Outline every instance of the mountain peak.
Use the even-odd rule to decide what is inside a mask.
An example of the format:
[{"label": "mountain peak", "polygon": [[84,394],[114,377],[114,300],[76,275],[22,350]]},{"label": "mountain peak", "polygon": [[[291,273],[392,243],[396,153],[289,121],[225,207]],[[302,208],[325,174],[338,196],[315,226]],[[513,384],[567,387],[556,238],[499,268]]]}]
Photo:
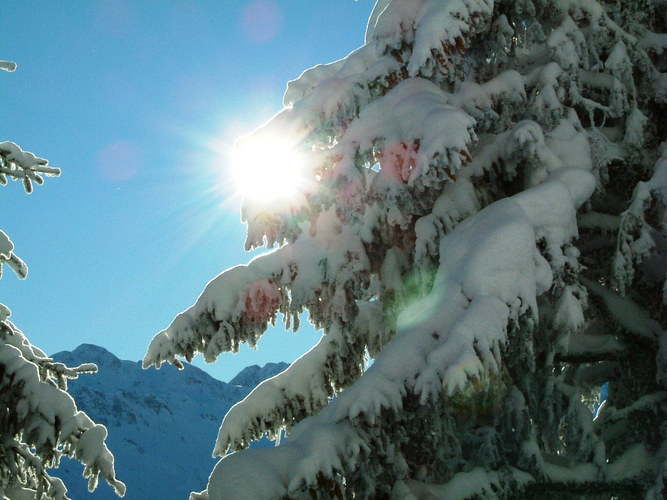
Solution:
[{"label": "mountain peak", "polygon": [[[70,352],[65,351],[53,355],[54,359],[71,366],[87,362],[97,363],[100,373],[71,380],[68,384],[70,393],[76,401],[78,407],[98,423],[105,425],[110,433],[107,442],[115,457],[116,471],[128,488],[128,500],[152,500],[168,498],[187,498],[190,491],[202,489],[215,462],[211,455],[211,446],[215,441],[221,421],[231,406],[245,397],[261,380],[274,375],[288,366],[284,363],[270,363],[262,367],[255,366],[242,370],[234,379],[237,385],[230,385],[215,379],[197,367],[189,364],[181,372],[171,365],[160,370],[142,370],[140,362],[121,360],[104,348],[96,345],[84,344]],[[92,494],[87,491],[87,480],[81,477],[81,467],[79,463],[65,459],[55,474],[65,480],[72,497],[81,500],[118,500],[111,489],[104,483]],[[261,446],[274,445],[265,440]],[[145,477],[150,477],[154,480],[148,483]]]},{"label": "mountain peak", "polygon": [[62,351],[51,356],[69,365],[76,365],[84,363],[96,363],[98,367],[107,366],[113,366],[120,365],[120,359],[103,347],[96,345],[83,343],[71,352],[66,351]]},{"label": "mountain peak", "polygon": [[245,368],[238,373],[235,377],[230,380],[229,384],[231,385],[247,387],[254,387],[260,382],[276,374],[285,370],[290,364],[282,362],[276,363],[269,362],[262,367],[258,365],[252,365]]},{"label": "mountain peak", "polygon": [[79,346],[71,352],[74,354],[79,354],[83,355],[87,354],[91,354],[103,356],[110,355],[116,357],[112,353],[105,348],[94,344],[84,343],[79,345]]}]

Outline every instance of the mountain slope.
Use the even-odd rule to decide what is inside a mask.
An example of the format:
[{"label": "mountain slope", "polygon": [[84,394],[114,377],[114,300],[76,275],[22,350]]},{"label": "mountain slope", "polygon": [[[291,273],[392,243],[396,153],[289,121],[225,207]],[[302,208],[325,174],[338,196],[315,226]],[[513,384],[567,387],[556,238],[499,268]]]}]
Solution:
[{"label": "mountain slope", "polygon": [[[167,364],[160,370],[142,370],[140,362],[121,360],[102,347],[85,344],[70,352],[61,352],[54,355],[54,359],[72,366],[85,362],[92,362],[98,365],[98,374],[85,375],[69,383],[70,392],[77,402],[78,407],[98,422],[106,425],[109,431],[108,445],[116,457],[116,469],[118,476],[128,487],[126,500],[187,499],[190,492],[205,487],[208,475],[215,462],[211,454],[221,420],[232,405],[244,397],[261,381],[285,369],[288,365],[284,363],[271,363],[262,368],[255,366],[245,368],[228,384],[217,380],[196,367],[188,364],[182,372]],[[75,500],[89,499],[104,500],[117,498],[106,484],[100,484],[93,494],[87,492],[87,480],[81,477],[82,467],[76,462],[64,460],[55,474],[64,480],[69,490],[69,496]]]}]

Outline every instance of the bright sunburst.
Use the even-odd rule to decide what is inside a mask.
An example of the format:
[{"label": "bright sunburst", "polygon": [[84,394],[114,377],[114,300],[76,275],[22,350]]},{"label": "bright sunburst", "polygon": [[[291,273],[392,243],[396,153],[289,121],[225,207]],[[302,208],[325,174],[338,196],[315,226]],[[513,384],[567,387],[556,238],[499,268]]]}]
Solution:
[{"label": "bright sunburst", "polygon": [[268,202],[290,198],[302,188],[304,173],[303,157],[296,153],[290,142],[278,137],[268,136],[260,138],[249,137],[238,141],[232,154],[231,160],[231,172],[237,189],[243,197],[260,202]]}]

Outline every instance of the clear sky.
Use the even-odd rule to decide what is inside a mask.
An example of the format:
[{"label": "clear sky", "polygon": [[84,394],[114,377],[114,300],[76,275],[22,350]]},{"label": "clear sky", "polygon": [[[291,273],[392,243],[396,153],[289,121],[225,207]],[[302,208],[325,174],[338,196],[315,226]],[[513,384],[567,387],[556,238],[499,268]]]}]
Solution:
[{"label": "clear sky", "polygon": [[[153,335],[169,324],[175,315],[193,303],[208,281],[227,268],[247,261],[253,256],[243,251],[245,229],[239,218],[240,199],[231,190],[225,155],[237,137],[264,122],[280,109],[286,82],[315,64],[335,61],[361,45],[373,0],[220,0],[216,1],[114,0],[68,2],[32,1],[4,1],[0,37],[0,59],[16,61],[19,67],[15,73],[0,72],[0,140],[10,140],[63,169],[61,178],[49,178],[29,196],[17,181],[0,188],[0,226],[14,242],[16,252],[31,268],[27,280],[21,281],[7,268],[0,283],[0,301],[12,309],[12,321],[38,346],[50,354],[86,343],[99,344],[124,359],[141,360]],[[277,327],[266,333],[255,352],[245,348],[239,355],[223,354],[215,365],[196,364],[225,381],[246,365],[295,359],[315,342],[319,335],[305,325],[296,335]]]}]

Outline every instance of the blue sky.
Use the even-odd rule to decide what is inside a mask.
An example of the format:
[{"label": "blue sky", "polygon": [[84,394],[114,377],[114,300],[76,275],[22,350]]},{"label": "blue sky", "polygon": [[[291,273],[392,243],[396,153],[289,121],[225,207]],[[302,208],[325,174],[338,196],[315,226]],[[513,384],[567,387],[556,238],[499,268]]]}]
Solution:
[{"label": "blue sky", "polygon": [[[224,157],[236,138],[264,122],[280,109],[286,82],[313,65],[337,60],[363,44],[365,26],[373,0],[125,1],[102,0],[93,2],[13,1],[3,3],[0,59],[18,62],[16,73],[0,72],[0,140],[10,140],[63,169],[61,178],[49,178],[29,196],[18,182],[0,188],[1,212],[0,226],[14,242],[16,252],[30,267],[28,279],[20,282],[8,269],[0,282],[0,301],[12,309],[12,319],[33,343],[49,353],[72,349],[83,342],[102,345],[123,359],[141,359],[153,334],[167,326],[176,314],[193,303],[208,281],[228,267],[248,261],[253,255],[243,251],[245,228],[239,221],[240,200],[231,188]],[[222,355],[214,366],[197,363],[218,378],[226,381],[245,365],[294,360],[318,339],[318,334],[304,326],[296,335],[279,328],[267,332],[256,352],[245,349],[238,356]]]}]

